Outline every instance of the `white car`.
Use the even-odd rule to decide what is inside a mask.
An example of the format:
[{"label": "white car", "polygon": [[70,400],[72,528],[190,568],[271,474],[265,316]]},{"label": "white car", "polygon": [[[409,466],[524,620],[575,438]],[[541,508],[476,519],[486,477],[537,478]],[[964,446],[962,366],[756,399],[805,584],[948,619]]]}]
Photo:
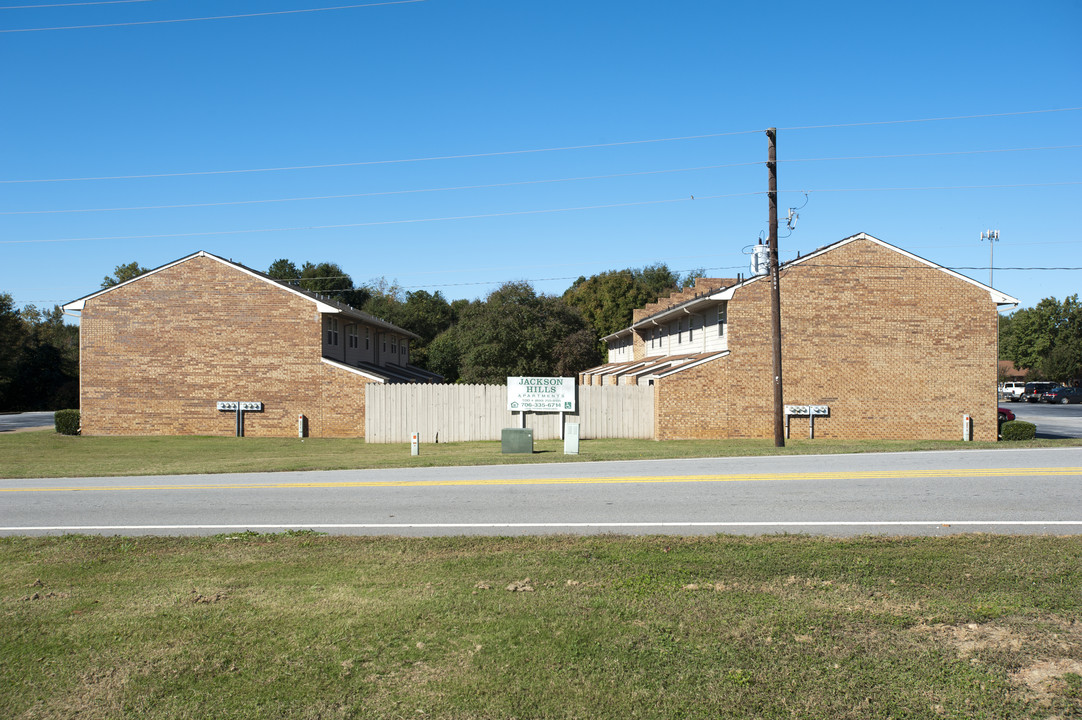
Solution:
[{"label": "white car", "polygon": [[1026,382],[1003,382],[999,388],[1000,392],[1007,401],[1012,402],[1016,402],[1020,400],[1025,388]]}]

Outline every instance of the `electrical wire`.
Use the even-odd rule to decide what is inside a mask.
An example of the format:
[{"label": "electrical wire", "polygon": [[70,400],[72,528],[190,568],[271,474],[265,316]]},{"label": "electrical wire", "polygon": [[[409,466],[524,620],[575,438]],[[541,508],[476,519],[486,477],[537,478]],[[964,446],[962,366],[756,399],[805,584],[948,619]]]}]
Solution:
[{"label": "electrical wire", "polygon": [[561,151],[566,151],[690,140],[758,133],[758,130],[747,130],[696,135],[578,145],[466,154],[397,159],[289,166],[240,169],[127,175],[36,179],[0,180],[0,184],[21,184],[90,181],[202,176],[335,168],[411,163],[517,155]]},{"label": "electrical wire", "polygon": [[[253,173],[365,166],[479,158],[624,146],[723,137],[762,133],[762,129],[755,129],[636,140],[503,151],[397,159],[239,169],[120,175],[33,179],[0,180],[0,184],[22,184],[139,179]],[[1081,107],[1011,112],[988,115],[977,115],[919,119],[865,122],[839,125],[805,126],[801,128],[782,128],[787,129],[809,129],[835,127],[846,127],[932,121],[1079,111]]]},{"label": "electrical wire", "polygon": [[778,164],[787,163],[833,161],[865,160],[870,159],[891,159],[967,155],[1035,151],[1073,149],[1082,148],[1082,144],[1069,145],[995,149],[915,153],[856,156],[846,156],[811,158],[801,158],[778,160]]},{"label": "electrical wire", "polygon": [[383,2],[349,5],[267,12],[188,18],[141,21],[68,26],[9,29],[0,30],[0,33],[13,33],[106,28],[161,24],[194,22],[212,20],[235,19],[268,16],[318,12],[417,3],[427,0],[387,0]]},{"label": "electrical wire", "polygon": [[97,0],[92,2],[55,3],[53,4],[31,5],[11,6],[0,6],[0,10],[25,9],[37,9],[67,7],[120,4],[138,3],[156,1],[154,0]]},{"label": "electrical wire", "polygon": [[800,126],[781,128],[777,130],[793,131],[817,129],[846,128],[852,127],[873,126],[895,124],[931,122],[987,118],[1074,111],[1082,110],[1082,107],[1070,107],[1053,109],[980,114],[912,119],[876,121]]},{"label": "electrical wire", "polygon": [[[279,228],[269,228],[158,234],[49,239],[45,240],[0,240],[0,244],[23,244],[111,240],[157,239],[279,232],[353,228],[457,220],[477,219],[529,215],[588,210],[616,208],[694,201],[694,196],[677,198],[561,208],[490,213],[470,215],[336,224]],[[699,199],[711,199],[762,194],[761,192],[747,192],[722,195],[706,196]]]},{"label": "electrical wire", "polygon": [[[345,199],[394,195],[496,188],[653,175],[763,165],[766,161],[752,161],[691,167],[598,175],[471,185],[358,193],[248,200],[98,208],[4,211],[0,211],[0,216],[136,211],[167,209],[181,209],[324,200]],[[1014,152],[1072,149],[1082,148],[1082,144],[1070,145],[923,153],[791,159],[778,162],[809,162],[842,160],[888,159],[918,157],[961,155]]]},{"label": "electrical wire", "polygon": [[23,215],[146,210],[193,208],[304,201],[339,199],[436,192],[495,188],[628,177],[685,172],[758,165],[763,162],[743,162],[681,168],[550,179],[458,186],[345,194],[268,199],[147,206],[52,210],[2,211],[0,215]]},{"label": "electrical wire", "polygon": [[[31,244],[88,241],[152,239],[230,235],[368,227],[519,216],[655,205],[737,197],[764,195],[768,191],[749,191],[747,192],[704,195],[654,200],[635,201],[571,207],[421,218],[289,227],[228,230],[118,236],[80,237],[30,240],[0,240],[0,244]],[[988,185],[869,188],[811,189],[778,191],[781,193],[854,192],[889,191],[999,189],[1082,185],[1082,181],[1068,181],[1064,182]]]}]

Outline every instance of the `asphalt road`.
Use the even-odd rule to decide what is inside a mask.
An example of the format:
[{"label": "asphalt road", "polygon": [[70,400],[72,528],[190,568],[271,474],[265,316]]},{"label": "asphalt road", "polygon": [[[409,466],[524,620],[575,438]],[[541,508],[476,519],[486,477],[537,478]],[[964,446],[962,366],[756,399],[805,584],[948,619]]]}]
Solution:
[{"label": "asphalt road", "polygon": [[43,428],[54,427],[54,411],[42,412],[6,413],[0,413],[0,433]]},{"label": "asphalt road", "polygon": [[446,468],[116,478],[0,480],[0,534],[199,534],[306,529],[345,534],[442,535],[474,534],[497,535],[568,533],[752,534],[789,532],[844,536],[860,534],[937,535],[967,532],[1076,534],[1082,531],[1082,448],[1068,448],[755,458],[738,458]]}]

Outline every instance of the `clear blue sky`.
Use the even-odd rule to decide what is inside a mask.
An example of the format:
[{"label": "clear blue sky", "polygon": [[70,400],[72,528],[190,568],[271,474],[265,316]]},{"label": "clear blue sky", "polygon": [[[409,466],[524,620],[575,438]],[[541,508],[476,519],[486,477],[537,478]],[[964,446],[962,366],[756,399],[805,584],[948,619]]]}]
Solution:
[{"label": "clear blue sky", "polygon": [[[1082,205],[1082,111],[1029,112],[1082,107],[1082,5],[1078,2],[730,3],[713,0],[428,0],[417,2],[253,17],[0,34],[0,291],[48,308],[94,291],[116,265],[134,261],[151,268],[202,249],[262,270],[277,258],[338,262],[359,284],[383,276],[409,289],[441,290],[448,299],[482,297],[506,280],[529,280],[540,292],[562,293],[577,276],[655,263],[724,277],[747,271],[745,249],[767,230],[765,127],[778,126],[780,209],[802,206],[795,231],[780,241],[783,260],[862,231],[987,283],[990,248],[980,231],[997,228],[994,285],[1027,305],[1078,292],[1082,271],[1005,268],[1082,268],[1079,209]],[[314,0],[151,0],[48,8],[38,0],[0,0],[31,9],[0,9],[0,30],[127,23],[320,8],[351,3]],[[886,122],[997,114],[931,122]]]}]

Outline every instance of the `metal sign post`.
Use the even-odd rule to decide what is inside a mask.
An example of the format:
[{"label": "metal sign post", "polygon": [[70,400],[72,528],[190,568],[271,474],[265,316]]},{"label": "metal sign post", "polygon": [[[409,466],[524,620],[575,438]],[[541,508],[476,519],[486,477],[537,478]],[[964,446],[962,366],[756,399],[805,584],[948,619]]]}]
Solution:
[{"label": "metal sign post", "polygon": [[218,411],[223,412],[235,411],[236,415],[236,437],[244,437],[243,413],[247,412],[262,412],[263,408],[263,402],[243,401],[218,401],[216,405]]},{"label": "metal sign post", "polygon": [[821,405],[784,405],[785,425],[785,438],[788,439],[790,435],[790,418],[793,416],[805,416],[809,417],[809,438],[814,440],[814,420],[816,416],[825,417],[829,416],[829,406]]}]

